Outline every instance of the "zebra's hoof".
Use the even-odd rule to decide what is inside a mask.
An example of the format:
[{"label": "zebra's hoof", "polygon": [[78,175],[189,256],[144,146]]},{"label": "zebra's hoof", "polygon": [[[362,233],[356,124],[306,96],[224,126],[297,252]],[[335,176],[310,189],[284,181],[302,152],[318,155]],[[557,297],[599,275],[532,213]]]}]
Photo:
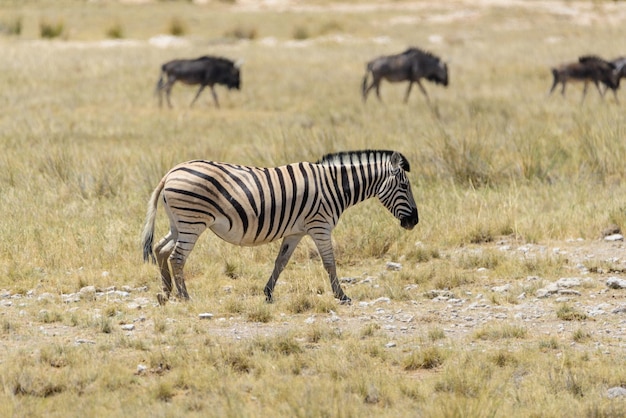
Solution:
[{"label": "zebra's hoof", "polygon": [[340,298],[340,304],[343,305],[351,305],[352,299],[348,297],[344,295],[344,296]]}]

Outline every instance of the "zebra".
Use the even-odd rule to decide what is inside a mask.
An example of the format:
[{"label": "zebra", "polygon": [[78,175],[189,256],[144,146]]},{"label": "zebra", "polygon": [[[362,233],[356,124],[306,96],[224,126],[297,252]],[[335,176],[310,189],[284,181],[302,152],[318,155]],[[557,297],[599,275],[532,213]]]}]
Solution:
[{"label": "zebra", "polygon": [[[260,168],[203,160],[193,160],[175,166],[163,177],[150,197],[142,237],[144,261],[156,263],[159,267],[164,292],[157,295],[158,303],[163,304],[170,298],[173,276],[179,299],[188,300],[189,296],[184,280],[183,269],[186,261],[200,235],[208,228],[224,241],[241,246],[254,246],[283,239],[270,277],[264,289],[267,302],[272,302],[275,284],[298,244],[305,235],[309,235],[315,244],[329,277],[334,296],[342,303],[350,303],[351,299],[346,295],[338,281],[331,234],[341,215],[347,208],[375,196],[399,220],[402,227],[410,231],[418,222],[418,213],[407,174],[410,169],[409,161],[399,152],[384,150],[365,150],[327,154],[315,163],[302,162],[271,168]],[[161,195],[170,224],[170,230],[152,249],[158,200]]]}]

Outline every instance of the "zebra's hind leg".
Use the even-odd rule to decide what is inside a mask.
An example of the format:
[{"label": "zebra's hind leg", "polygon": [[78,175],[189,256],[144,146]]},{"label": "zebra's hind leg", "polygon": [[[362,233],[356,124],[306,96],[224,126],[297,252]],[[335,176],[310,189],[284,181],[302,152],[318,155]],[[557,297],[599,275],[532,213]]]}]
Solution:
[{"label": "zebra's hind leg", "polygon": [[264,289],[264,293],[266,297],[266,301],[270,303],[273,301],[273,291],[278,278],[284,268],[288,262],[295,249],[302,238],[302,235],[285,237],[281,245],[279,253],[275,261],[274,269]]},{"label": "zebra's hind leg", "polygon": [[173,250],[169,256],[169,260],[173,276],[177,289],[178,297],[184,300],[189,300],[189,295],[186,288],[183,271],[187,259],[194,247],[199,237],[207,226],[202,222],[199,223],[189,224],[185,232],[180,231],[180,224],[178,230],[178,238],[175,243]]},{"label": "zebra's hind leg", "polygon": [[162,306],[169,298],[172,288],[172,282],[170,269],[168,260],[174,248],[175,243],[173,233],[170,231],[155,247],[154,251],[156,256],[157,264],[159,266],[163,289],[164,294],[157,294],[157,299]]}]

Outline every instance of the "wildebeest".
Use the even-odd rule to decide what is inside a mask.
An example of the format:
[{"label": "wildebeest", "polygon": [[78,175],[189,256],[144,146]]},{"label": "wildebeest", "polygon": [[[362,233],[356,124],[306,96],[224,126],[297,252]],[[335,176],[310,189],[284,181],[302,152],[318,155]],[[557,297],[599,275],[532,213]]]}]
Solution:
[{"label": "wildebeest", "polygon": [[161,74],[156,87],[156,92],[159,96],[159,105],[162,106],[162,93],[165,91],[167,102],[170,108],[172,107],[170,99],[171,90],[175,82],[179,81],[185,84],[192,85],[201,84],[199,89],[190,105],[192,106],[206,86],[210,86],[215,105],[219,108],[218,98],[214,88],[215,84],[220,84],[224,85],[230,89],[240,89],[240,71],[239,64],[225,58],[210,56],[204,56],[194,59],[178,59],[167,62],[161,66]]},{"label": "wildebeest", "polygon": [[594,55],[580,56],[577,62],[565,64],[558,67],[552,68],[553,79],[553,83],[549,93],[550,95],[559,83],[562,84],[561,93],[565,97],[565,89],[568,81],[580,81],[584,82],[583,92],[581,101],[584,101],[586,95],[589,82],[593,82],[602,98],[604,98],[604,93],[600,88],[600,83],[615,91],[619,85],[619,80],[615,72],[615,65],[612,63]]},{"label": "wildebeest", "polygon": [[[374,59],[368,62],[366,68],[366,73],[363,79],[362,86],[363,101],[366,101],[369,91],[374,87],[378,98],[381,101],[380,92],[380,83],[383,78],[391,82],[396,82],[409,81],[409,85],[404,98],[404,102],[408,101],[413,82],[417,83],[420,89],[428,101],[428,95],[420,80],[424,78],[430,81],[447,86],[448,84],[448,71],[447,64],[438,57],[428,52],[423,51],[417,48],[410,48],[402,53],[396,55],[382,56]],[[370,72],[373,78],[371,85],[367,85]]]}]

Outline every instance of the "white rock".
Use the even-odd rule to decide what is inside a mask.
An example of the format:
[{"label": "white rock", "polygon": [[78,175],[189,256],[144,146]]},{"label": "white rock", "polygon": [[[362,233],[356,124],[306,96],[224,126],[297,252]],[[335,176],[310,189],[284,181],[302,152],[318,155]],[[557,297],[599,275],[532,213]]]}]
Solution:
[{"label": "white rock", "polygon": [[613,387],[607,390],[607,397],[610,398],[622,397],[626,397],[626,389],[618,386],[619,387]]},{"label": "white rock", "polygon": [[579,278],[560,278],[560,279],[556,281],[556,285],[560,288],[565,288],[576,287],[581,285],[581,282]]},{"label": "white rock", "polygon": [[624,238],[623,235],[619,234],[612,234],[607,236],[603,239],[606,241],[612,242],[619,241],[623,241]]},{"label": "white rock", "polygon": [[511,289],[511,285],[510,284],[506,284],[506,285],[499,286],[495,286],[491,288],[492,291],[498,293],[502,293],[507,292]]},{"label": "white rock", "polygon": [[121,326],[121,329],[125,331],[131,331],[135,329],[135,325],[133,324],[125,324]]},{"label": "white rock", "polygon": [[626,280],[618,278],[619,277],[609,277],[607,280],[606,284],[609,288],[616,289],[626,289]]},{"label": "white rock", "polygon": [[612,310],[611,312],[615,314],[624,313],[626,313],[626,305],[622,305]]},{"label": "white rock", "polygon": [[394,271],[399,271],[402,269],[402,265],[399,263],[391,262],[387,262],[386,265],[387,270]]},{"label": "white rock", "polygon": [[199,316],[200,319],[209,319],[213,318],[214,315],[211,313],[200,313]]}]

